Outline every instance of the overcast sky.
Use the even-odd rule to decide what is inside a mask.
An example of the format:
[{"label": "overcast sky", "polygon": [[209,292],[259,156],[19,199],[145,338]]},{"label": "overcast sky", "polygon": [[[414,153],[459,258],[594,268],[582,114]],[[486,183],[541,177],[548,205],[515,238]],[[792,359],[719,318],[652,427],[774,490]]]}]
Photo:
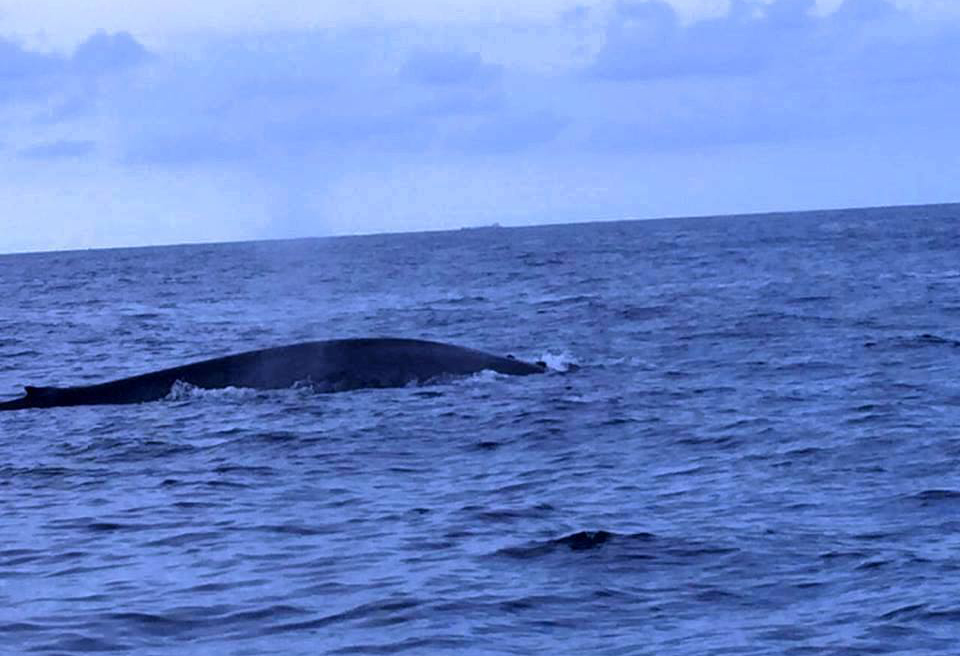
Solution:
[{"label": "overcast sky", "polygon": [[325,2],[230,0],[135,2],[128,0],[0,0],[0,252],[434,229],[493,223],[518,224],[956,201],[960,169],[960,3],[953,0],[739,0],[607,1],[523,0],[436,0]]}]

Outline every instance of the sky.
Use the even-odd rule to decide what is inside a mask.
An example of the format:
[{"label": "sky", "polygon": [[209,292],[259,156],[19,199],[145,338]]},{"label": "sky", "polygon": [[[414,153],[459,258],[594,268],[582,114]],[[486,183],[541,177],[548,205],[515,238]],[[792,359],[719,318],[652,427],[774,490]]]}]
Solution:
[{"label": "sky", "polygon": [[524,0],[372,0],[340,1],[170,0],[163,3],[122,0],[0,0],[0,253],[7,252],[445,229],[496,223],[511,225],[959,201],[960,158],[960,3],[953,0]]}]

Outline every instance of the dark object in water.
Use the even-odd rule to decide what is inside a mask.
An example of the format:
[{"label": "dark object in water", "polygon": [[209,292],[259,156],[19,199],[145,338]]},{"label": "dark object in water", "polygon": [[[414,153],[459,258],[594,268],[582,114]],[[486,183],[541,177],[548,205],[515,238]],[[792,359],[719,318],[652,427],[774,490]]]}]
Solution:
[{"label": "dark object in water", "polygon": [[413,383],[423,383],[445,375],[468,375],[484,370],[513,375],[526,375],[545,372],[543,366],[444,343],[402,338],[359,338],[309,342],[252,351],[203,361],[93,385],[69,387],[25,387],[26,396],[0,404],[0,410],[78,405],[139,403],[164,399],[177,382],[209,389],[236,387],[263,389],[287,388],[304,381],[321,391],[339,391],[363,388],[401,387]]}]

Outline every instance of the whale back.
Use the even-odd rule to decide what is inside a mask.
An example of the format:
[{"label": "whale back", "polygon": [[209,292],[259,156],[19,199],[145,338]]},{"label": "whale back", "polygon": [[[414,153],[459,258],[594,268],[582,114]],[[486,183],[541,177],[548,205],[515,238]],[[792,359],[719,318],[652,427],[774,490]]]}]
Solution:
[{"label": "whale back", "polygon": [[35,398],[47,397],[60,388],[54,387],[30,386],[28,385],[23,387],[27,397]]},{"label": "whale back", "polygon": [[229,355],[97,384],[71,387],[25,386],[25,396],[0,404],[0,410],[53,406],[136,403],[164,399],[178,381],[202,388],[214,389],[232,386],[257,389],[288,388],[298,383],[308,383],[320,391],[341,391],[360,388],[398,387],[413,383],[424,383],[446,376],[460,376],[490,370],[503,374],[524,375],[545,372],[544,367],[519,360],[500,357],[478,350],[432,341],[397,338],[355,338],[301,343]]}]

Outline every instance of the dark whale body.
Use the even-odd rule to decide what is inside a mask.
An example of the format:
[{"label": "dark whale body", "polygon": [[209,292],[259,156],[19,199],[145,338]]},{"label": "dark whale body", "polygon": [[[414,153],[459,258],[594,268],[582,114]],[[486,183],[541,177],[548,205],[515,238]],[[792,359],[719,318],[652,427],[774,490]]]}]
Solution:
[{"label": "dark whale body", "polygon": [[288,388],[299,382],[307,383],[321,391],[338,391],[365,388],[399,387],[414,383],[422,383],[447,375],[460,376],[487,370],[514,375],[525,375],[545,372],[543,366],[448,344],[421,340],[392,338],[365,338],[308,342],[235,354],[93,385],[70,387],[25,387],[26,396],[0,404],[0,410],[77,405],[122,404],[156,401],[169,395],[174,384],[180,382],[202,388],[238,387],[260,389]]}]

